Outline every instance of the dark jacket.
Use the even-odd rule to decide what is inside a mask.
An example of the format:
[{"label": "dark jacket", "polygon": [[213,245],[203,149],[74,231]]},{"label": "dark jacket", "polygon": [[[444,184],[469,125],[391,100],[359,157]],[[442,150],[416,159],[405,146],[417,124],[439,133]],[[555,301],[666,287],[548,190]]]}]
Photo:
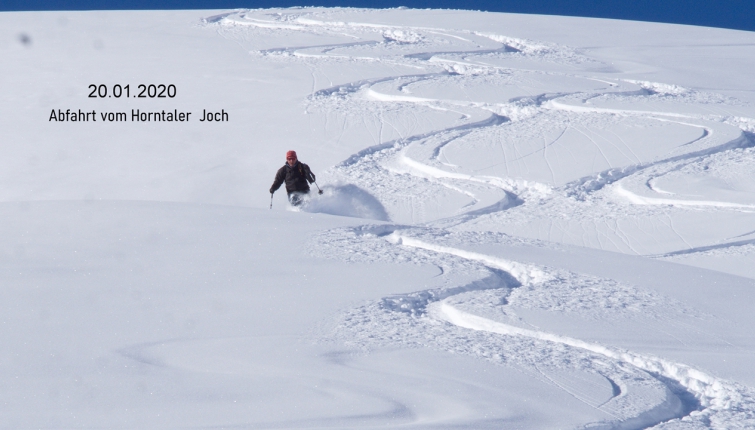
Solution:
[{"label": "dark jacket", "polygon": [[312,183],[316,180],[308,165],[297,161],[294,166],[291,166],[287,163],[277,171],[274,182],[270,189],[270,194],[274,193],[285,181],[287,193],[298,192],[307,192],[310,190],[309,183]]}]

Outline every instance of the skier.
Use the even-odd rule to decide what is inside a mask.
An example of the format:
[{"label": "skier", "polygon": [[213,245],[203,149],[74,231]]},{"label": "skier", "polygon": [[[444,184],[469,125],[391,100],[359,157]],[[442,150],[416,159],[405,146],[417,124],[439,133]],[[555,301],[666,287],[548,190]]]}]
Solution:
[{"label": "skier", "polygon": [[290,203],[294,206],[299,206],[303,201],[303,196],[309,193],[310,189],[309,184],[315,182],[315,176],[307,165],[298,161],[297,156],[295,151],[291,150],[286,153],[286,164],[277,171],[274,182],[270,189],[271,197],[285,181],[286,189]]}]

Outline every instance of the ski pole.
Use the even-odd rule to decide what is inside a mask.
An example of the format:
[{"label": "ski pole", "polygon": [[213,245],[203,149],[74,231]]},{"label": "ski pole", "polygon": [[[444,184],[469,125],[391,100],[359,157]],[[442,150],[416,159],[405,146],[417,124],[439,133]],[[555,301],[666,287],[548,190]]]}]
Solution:
[{"label": "ski pole", "polygon": [[271,193],[271,196],[270,209],[272,209],[273,199],[273,195],[275,194]]},{"label": "ski pole", "polygon": [[314,183],[318,189],[318,194],[321,194],[319,195],[323,194],[323,192],[319,187],[316,182],[315,180]]}]

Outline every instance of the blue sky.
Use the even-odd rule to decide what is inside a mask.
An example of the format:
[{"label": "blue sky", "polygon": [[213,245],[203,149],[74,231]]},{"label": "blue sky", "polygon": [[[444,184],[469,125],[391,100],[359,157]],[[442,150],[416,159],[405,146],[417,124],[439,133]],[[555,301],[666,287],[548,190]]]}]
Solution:
[{"label": "blue sky", "polygon": [[381,8],[403,6],[414,8],[437,8],[482,10],[503,12],[598,17],[699,25],[755,31],[755,0],[547,0],[0,0],[0,11],[29,10],[81,10],[104,9],[210,9],[306,6],[343,6]]}]

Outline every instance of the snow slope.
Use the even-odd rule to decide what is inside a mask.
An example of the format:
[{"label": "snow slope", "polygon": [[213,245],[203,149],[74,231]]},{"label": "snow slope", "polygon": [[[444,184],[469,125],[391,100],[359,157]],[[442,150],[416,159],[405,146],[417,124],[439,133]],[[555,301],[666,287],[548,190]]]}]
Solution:
[{"label": "snow slope", "polygon": [[[748,32],[620,21],[456,11],[291,8],[272,10],[0,13],[0,130],[0,251],[2,427],[234,428],[755,428],[755,318],[750,308],[755,299],[755,96],[747,80],[755,62],[755,35]],[[270,202],[267,191],[289,148],[312,167],[325,194],[312,196],[302,208],[289,208],[281,191]],[[192,112],[189,122],[50,122],[50,110]],[[90,85],[174,84],[176,98],[90,98]],[[203,110],[229,113],[228,122],[199,122]]]}]

